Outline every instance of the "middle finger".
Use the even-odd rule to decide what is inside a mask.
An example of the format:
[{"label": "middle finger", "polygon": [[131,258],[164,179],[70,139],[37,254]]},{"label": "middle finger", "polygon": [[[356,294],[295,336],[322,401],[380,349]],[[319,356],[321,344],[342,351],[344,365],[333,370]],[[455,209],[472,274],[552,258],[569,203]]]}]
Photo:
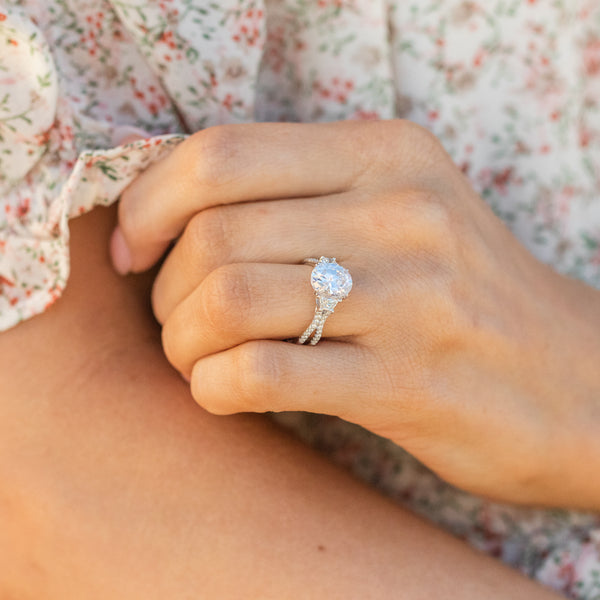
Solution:
[{"label": "middle finger", "polygon": [[343,193],[326,197],[256,202],[216,207],[205,210],[193,217],[179,240],[166,259],[155,281],[152,296],[153,312],[160,323],[164,323],[177,305],[193,291],[212,271],[225,264],[246,262],[251,263],[259,262],[297,264],[307,257],[333,256],[340,261],[351,257],[357,238],[356,216],[351,206],[357,200],[350,193]]}]

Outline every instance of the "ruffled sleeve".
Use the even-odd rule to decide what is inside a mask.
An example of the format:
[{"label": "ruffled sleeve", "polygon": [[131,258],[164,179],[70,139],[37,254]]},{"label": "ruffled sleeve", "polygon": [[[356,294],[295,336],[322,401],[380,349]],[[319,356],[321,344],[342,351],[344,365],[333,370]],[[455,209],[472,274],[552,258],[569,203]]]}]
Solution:
[{"label": "ruffled sleeve", "polygon": [[41,31],[23,11],[14,6],[8,7],[0,4],[0,159],[0,330],[6,329],[43,311],[59,298],[69,276],[68,219],[101,204],[107,205],[115,201],[135,176],[152,162],[161,158],[184,138],[180,135],[161,135],[123,146],[111,147],[110,128],[94,132],[94,122],[85,123],[98,147],[88,149],[77,147],[75,131],[83,128],[69,102],[63,95],[52,55]]}]

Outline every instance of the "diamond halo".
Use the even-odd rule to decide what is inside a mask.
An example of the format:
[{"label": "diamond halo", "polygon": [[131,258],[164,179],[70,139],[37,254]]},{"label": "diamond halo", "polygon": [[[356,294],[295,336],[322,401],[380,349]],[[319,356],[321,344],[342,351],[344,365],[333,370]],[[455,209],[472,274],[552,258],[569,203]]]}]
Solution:
[{"label": "diamond halo", "polygon": [[338,264],[334,258],[329,259],[325,257],[321,257],[311,273],[311,284],[317,295],[322,297],[335,299],[339,301],[347,297],[352,287],[352,279],[348,270]]},{"label": "diamond halo", "polygon": [[311,273],[311,282],[316,298],[315,314],[311,323],[297,341],[298,344],[303,344],[311,337],[309,344],[314,345],[320,340],[325,322],[328,316],[333,313],[335,306],[347,296],[352,288],[352,278],[348,270],[337,263],[335,258],[329,258],[322,256],[318,260],[313,258],[305,259],[303,263],[315,265]]}]

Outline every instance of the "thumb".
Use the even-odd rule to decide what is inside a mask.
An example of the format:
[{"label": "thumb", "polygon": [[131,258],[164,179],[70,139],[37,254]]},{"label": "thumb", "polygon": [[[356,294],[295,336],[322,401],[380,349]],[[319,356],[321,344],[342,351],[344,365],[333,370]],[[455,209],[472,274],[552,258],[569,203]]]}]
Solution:
[{"label": "thumb", "polygon": [[[112,234],[109,247],[111,259],[117,272],[123,275],[130,271],[131,263],[131,255],[127,245],[119,227],[117,226]],[[141,129],[133,126],[125,125],[114,128],[111,139],[113,145],[118,146],[129,144],[137,141],[141,139],[145,139],[153,135]]]}]

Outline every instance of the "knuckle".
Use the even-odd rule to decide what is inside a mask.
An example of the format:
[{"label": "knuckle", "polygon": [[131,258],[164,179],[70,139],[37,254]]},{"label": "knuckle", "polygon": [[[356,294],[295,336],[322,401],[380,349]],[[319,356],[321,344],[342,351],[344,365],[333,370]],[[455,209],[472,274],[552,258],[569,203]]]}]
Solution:
[{"label": "knuckle", "polygon": [[373,122],[373,125],[379,129],[377,137],[380,143],[382,142],[392,151],[401,147],[406,144],[410,144],[425,130],[413,122],[408,120],[396,118],[394,119]]},{"label": "knuckle", "polygon": [[175,316],[166,320],[161,332],[161,341],[164,353],[169,363],[177,369],[181,370],[183,363],[180,356],[178,340],[180,340],[180,327],[179,322]]},{"label": "knuckle", "polygon": [[364,233],[380,242],[394,244],[399,235],[404,217],[402,207],[399,201],[401,195],[396,191],[382,191],[375,197],[365,190],[354,208],[357,217],[351,222],[356,235],[364,235]]},{"label": "knuckle", "polygon": [[385,133],[392,139],[396,139],[400,136],[401,139],[411,135],[416,132],[419,132],[421,128],[415,123],[407,119],[395,118],[388,121],[382,121],[381,123],[385,128]]},{"label": "knuckle", "polygon": [[431,283],[430,285],[432,293],[427,302],[427,317],[430,321],[433,331],[437,333],[434,336],[444,341],[444,345],[447,346],[449,341],[458,341],[462,336],[465,324],[464,313],[459,304],[456,304],[453,289],[454,282],[452,277],[440,274],[431,278]]},{"label": "knuckle", "polygon": [[432,190],[410,189],[401,191],[395,190],[382,191],[376,198],[363,203],[359,209],[361,218],[356,220],[356,225],[359,231],[366,231],[375,236],[378,242],[404,250],[408,244],[416,244],[419,249],[436,248],[447,250],[455,234],[455,211],[440,194]]},{"label": "knuckle", "polygon": [[273,402],[276,397],[282,378],[282,363],[281,358],[275,350],[274,343],[263,340],[257,340],[244,343],[238,347],[237,373],[233,387],[236,399],[242,406],[255,408],[259,406],[266,406],[274,410]]},{"label": "knuckle", "polygon": [[199,259],[208,266],[212,265],[217,266],[225,261],[230,253],[231,239],[229,223],[224,210],[220,207],[214,207],[202,211],[194,216],[188,224],[184,236],[186,242],[182,248],[186,264],[197,266]]},{"label": "knuckle", "polygon": [[477,330],[477,313],[473,312],[474,306],[473,301],[468,299],[464,302],[463,292],[456,293],[457,288],[462,288],[462,282],[450,273],[440,271],[429,276],[426,288],[419,290],[418,296],[421,303],[418,319],[422,329],[428,332],[428,340],[423,349],[425,351],[423,363],[428,381],[433,384],[438,381],[440,373],[443,373],[449,361],[460,360],[465,356],[465,349],[474,343],[494,343],[493,339],[485,334],[483,338]]},{"label": "knuckle", "polygon": [[415,199],[418,208],[418,212],[423,230],[440,237],[444,237],[452,231],[453,216],[453,212],[451,208],[442,196],[437,192],[433,190],[418,191]]},{"label": "knuckle", "polygon": [[195,134],[191,139],[194,150],[193,154],[195,158],[194,169],[197,181],[204,186],[214,188],[226,184],[236,177],[236,164],[240,149],[239,135],[234,127],[230,125],[217,125],[203,130]]},{"label": "knuckle", "polygon": [[252,290],[247,270],[241,265],[233,265],[229,264],[218,268],[210,273],[201,285],[201,304],[203,317],[214,331],[225,331],[234,333],[244,330],[252,308]]},{"label": "knuckle", "polygon": [[224,416],[233,414],[236,412],[236,408],[229,403],[223,402],[222,398],[208,394],[196,384],[192,384],[191,390],[192,396],[198,405],[211,414],[219,416]]},{"label": "knuckle", "polygon": [[426,176],[432,165],[437,165],[445,154],[441,144],[438,139],[432,132],[413,122],[401,119],[395,119],[381,123],[387,126],[387,131],[382,131],[380,137],[381,141],[380,150],[383,154],[383,160],[392,172],[397,172],[399,163],[403,165],[401,172],[404,179],[408,173],[418,177]]},{"label": "knuckle", "polygon": [[455,258],[456,246],[461,233],[459,220],[456,207],[450,205],[444,196],[436,191],[430,189],[422,190],[410,190],[404,194],[403,203],[403,211],[404,229],[408,231],[412,239],[416,240],[420,249],[451,260]]},{"label": "knuckle", "polygon": [[161,324],[165,323],[167,316],[166,302],[163,287],[161,282],[160,271],[159,274],[152,285],[150,296],[150,300],[152,311],[157,321]]},{"label": "knuckle", "polygon": [[441,145],[438,139],[431,131],[420,125],[412,121],[404,119],[395,119],[391,121],[392,125],[391,130],[395,137],[400,137],[410,148],[414,148],[432,150],[440,148]]}]

